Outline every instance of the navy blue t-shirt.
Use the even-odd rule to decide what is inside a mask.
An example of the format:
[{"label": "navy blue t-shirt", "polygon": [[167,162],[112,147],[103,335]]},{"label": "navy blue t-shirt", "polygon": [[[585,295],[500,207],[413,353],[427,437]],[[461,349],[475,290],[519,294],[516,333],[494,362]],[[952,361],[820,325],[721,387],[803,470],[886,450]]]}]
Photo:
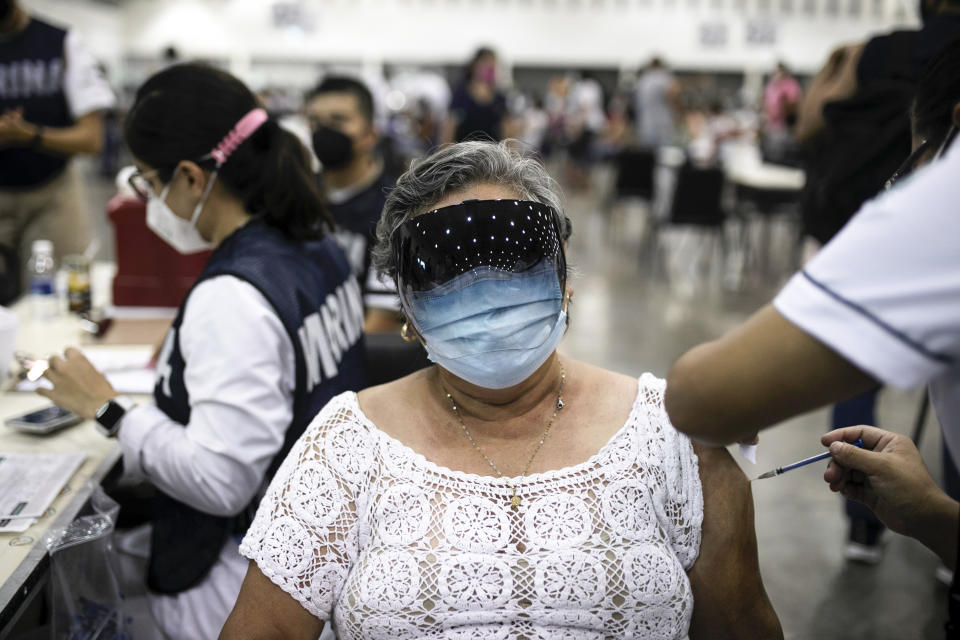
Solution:
[{"label": "navy blue t-shirt", "polygon": [[[65,58],[64,49],[67,31],[32,17],[26,28],[9,39],[0,39],[0,113],[21,108],[26,122],[47,127],[66,127],[74,124],[64,89]],[[42,185],[59,175],[66,166],[68,156],[26,146],[9,146],[0,148],[0,189],[25,189]]]}]

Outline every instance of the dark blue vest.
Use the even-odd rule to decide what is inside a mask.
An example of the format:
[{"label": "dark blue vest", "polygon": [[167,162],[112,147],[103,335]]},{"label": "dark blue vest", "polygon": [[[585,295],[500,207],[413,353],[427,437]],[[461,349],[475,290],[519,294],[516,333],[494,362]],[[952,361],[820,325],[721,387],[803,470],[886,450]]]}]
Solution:
[{"label": "dark blue vest", "polygon": [[[10,40],[0,40],[0,113],[22,107],[24,119],[30,123],[48,127],[67,127],[74,124],[63,88],[65,63],[64,45],[67,32],[33,17],[27,27]],[[0,189],[32,188],[47,182],[59,175],[66,166],[68,156],[22,146],[0,148]]]},{"label": "dark blue vest", "polygon": [[[362,389],[366,382],[362,333],[363,311],[359,288],[343,253],[332,237],[303,244],[294,243],[272,226],[253,221],[229,237],[215,250],[196,283],[221,275],[233,275],[255,286],[271,305],[288,333],[294,348],[296,368],[293,418],[281,449],[268,468],[266,480],[271,478],[288,452],[316,414],[334,396],[344,391]],[[242,513],[226,518],[203,513],[159,491],[154,506],[152,545],[147,584],[158,593],[178,593],[198,584],[216,561],[228,535],[244,533],[257,506],[258,498]],[[157,381],[154,393],[156,405],[174,421],[186,426],[190,419],[190,398],[183,379],[185,364],[178,336],[189,294],[176,316],[159,359]],[[237,349],[256,348],[256,345],[236,345]]]}]

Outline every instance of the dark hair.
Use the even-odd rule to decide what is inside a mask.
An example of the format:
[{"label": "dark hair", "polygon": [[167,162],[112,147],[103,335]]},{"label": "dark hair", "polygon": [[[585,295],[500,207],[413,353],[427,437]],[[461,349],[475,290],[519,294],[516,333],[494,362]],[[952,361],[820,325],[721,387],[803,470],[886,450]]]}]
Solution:
[{"label": "dark hair", "polygon": [[369,123],[373,123],[375,113],[372,93],[362,81],[346,76],[327,76],[307,94],[306,99],[309,101],[320,95],[335,93],[349,93],[355,97],[361,114]]},{"label": "dark hair", "polygon": [[475,52],[468,63],[466,69],[465,79],[468,83],[472,80],[475,72],[475,68],[482,58],[492,56],[496,57],[496,52],[491,47],[481,46]]},{"label": "dark hair", "polygon": [[915,133],[930,142],[935,148],[941,144],[946,137],[951,126],[954,106],[960,101],[960,38],[956,38],[940,49],[928,64],[918,83],[912,109],[912,119]]},{"label": "dark hair", "polygon": [[[139,88],[125,124],[125,139],[134,156],[158,171],[158,177],[165,183],[170,181],[174,170],[180,161],[191,160],[210,170],[215,166],[214,160],[206,157],[244,115],[260,106],[253,93],[235,77],[225,72],[203,65],[191,63],[172,66],[153,75]],[[323,206],[311,169],[307,151],[297,138],[270,119],[249,138],[241,143],[219,170],[218,179],[244,206],[248,213],[258,216],[296,240],[323,237],[323,223],[333,228],[333,221]]]}]

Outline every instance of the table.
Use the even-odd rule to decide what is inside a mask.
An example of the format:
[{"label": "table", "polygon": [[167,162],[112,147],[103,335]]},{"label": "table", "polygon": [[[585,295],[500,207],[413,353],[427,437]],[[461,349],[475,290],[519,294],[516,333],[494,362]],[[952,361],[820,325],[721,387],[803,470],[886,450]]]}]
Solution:
[{"label": "table", "polygon": [[735,165],[727,168],[726,173],[728,180],[738,185],[760,191],[790,192],[799,193],[805,185],[805,174],[803,170],[784,166],[762,163],[745,163],[740,165]]},{"label": "table", "polygon": [[[95,428],[93,421],[86,421],[48,436],[37,436],[16,432],[0,424],[0,450],[14,452],[55,452],[82,451],[87,453],[87,458],[52,505],[51,512],[37,521],[31,528],[21,534],[0,534],[0,638],[1,640],[45,584],[49,558],[42,539],[51,528],[67,525],[86,504],[93,487],[100,483],[120,462],[121,452],[116,440],[103,437]],[[12,309],[21,319],[16,348],[35,354],[46,354],[70,346],[89,342],[82,330],[80,320],[72,315],[41,323],[35,322],[29,317],[29,306],[21,302]],[[8,389],[0,392],[0,421],[48,405],[49,401],[33,393],[20,393]],[[163,323],[153,322],[145,335],[162,334]],[[152,344],[153,340],[145,340],[140,344]]]},{"label": "table", "polygon": [[[779,213],[788,213],[786,220],[795,227],[796,238],[791,247],[787,265],[790,272],[800,267],[800,230],[799,205],[801,193],[805,185],[805,172],[800,169],[763,162],[757,149],[741,148],[730,149],[725,167],[726,178],[732,186],[734,209],[741,226],[741,244],[744,249],[744,267],[748,263],[756,263],[756,271],[760,276],[775,277],[770,271],[771,261],[771,234],[772,216]],[[747,225],[752,217],[760,222],[758,249],[748,239],[751,235]]]}]

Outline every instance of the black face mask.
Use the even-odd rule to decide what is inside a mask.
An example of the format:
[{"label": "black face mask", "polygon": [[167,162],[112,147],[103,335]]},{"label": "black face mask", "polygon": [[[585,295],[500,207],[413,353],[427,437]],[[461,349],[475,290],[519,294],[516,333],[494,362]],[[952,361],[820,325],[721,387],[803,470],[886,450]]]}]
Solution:
[{"label": "black face mask", "polygon": [[339,131],[325,126],[320,126],[313,133],[312,138],[313,148],[315,153],[325,170],[337,170],[348,166],[353,159],[353,146],[351,138]]}]

